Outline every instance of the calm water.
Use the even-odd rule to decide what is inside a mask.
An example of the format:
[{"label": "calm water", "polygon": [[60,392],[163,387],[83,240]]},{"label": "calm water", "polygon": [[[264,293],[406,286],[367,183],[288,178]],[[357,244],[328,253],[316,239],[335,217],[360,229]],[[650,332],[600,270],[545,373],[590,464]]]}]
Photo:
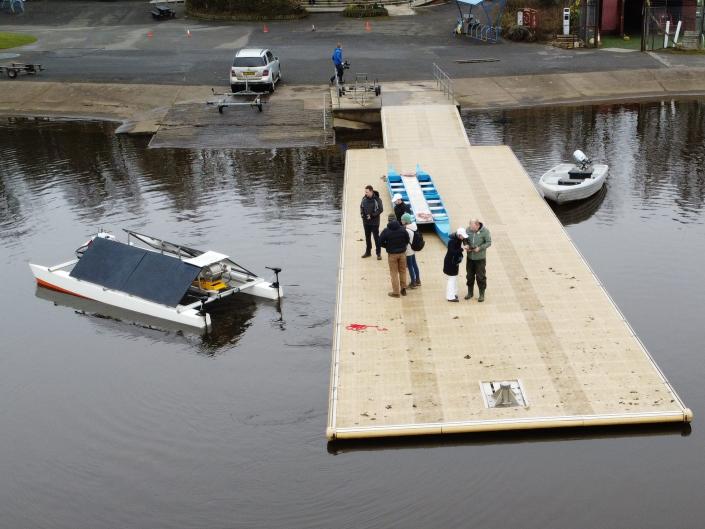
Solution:
[{"label": "calm water", "polygon": [[[691,432],[675,429],[565,431],[546,434],[475,436],[408,442],[327,446],[324,438],[344,156],[340,147],[323,150],[225,151],[147,150],[145,141],[112,136],[112,124],[0,121],[0,269],[5,277],[0,362],[0,528],[330,528],[417,527],[624,528],[701,527],[705,519],[705,438],[699,425],[705,415],[705,373],[702,262],[705,257],[705,102],[650,104],[471,114],[464,116],[473,143],[507,143],[513,147],[533,179],[578,148],[611,165],[609,187],[592,201],[556,211],[571,235],[678,391],[697,416]],[[98,228],[131,228],[195,246],[226,251],[253,269],[279,265],[287,295],[281,307],[241,297],[214,317],[215,331],[209,338],[151,329],[94,315],[91,308],[36,290],[26,262],[55,263],[71,256],[73,249]]]}]

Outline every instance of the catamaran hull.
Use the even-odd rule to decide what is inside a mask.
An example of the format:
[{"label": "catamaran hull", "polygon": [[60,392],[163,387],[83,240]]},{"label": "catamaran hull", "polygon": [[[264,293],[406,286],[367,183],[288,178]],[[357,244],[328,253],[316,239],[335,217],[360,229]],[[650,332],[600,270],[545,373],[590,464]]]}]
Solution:
[{"label": "catamaran hull", "polygon": [[568,177],[568,171],[574,166],[571,164],[559,164],[544,174],[539,181],[538,186],[543,196],[547,199],[559,204],[586,199],[595,194],[602,189],[606,180],[608,169],[608,165],[595,165],[593,177],[585,179],[582,183],[574,185],[560,185],[556,183],[551,183],[550,180],[556,180],[561,177]]},{"label": "catamaran hull", "polygon": [[210,316],[206,313],[202,314],[196,309],[185,309],[181,310],[177,307],[171,307],[146,300],[127,294],[74,278],[66,270],[55,270],[42,266],[29,263],[30,267],[38,285],[72,295],[89,299],[117,307],[186,326],[204,330],[208,329],[211,324]]}]

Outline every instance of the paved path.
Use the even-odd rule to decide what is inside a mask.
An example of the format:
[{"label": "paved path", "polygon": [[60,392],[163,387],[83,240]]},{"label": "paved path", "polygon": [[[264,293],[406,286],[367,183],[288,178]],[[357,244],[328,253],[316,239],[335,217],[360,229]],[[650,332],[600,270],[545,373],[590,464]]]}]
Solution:
[{"label": "paved path", "polygon": [[[40,38],[35,44],[14,50],[20,60],[40,62],[48,68],[42,75],[43,80],[228,86],[227,76],[234,49],[244,46],[261,46],[273,48],[281,59],[286,82],[290,84],[313,84],[325,82],[331,75],[330,53],[336,42],[341,40],[346,55],[352,62],[351,72],[366,72],[383,81],[405,81],[429,78],[432,62],[438,62],[453,78],[462,78],[639,69],[705,65],[705,56],[668,56],[666,62],[642,53],[617,53],[601,50],[563,50],[544,45],[507,43],[488,45],[452,36],[450,32],[458,12],[452,4],[418,10],[419,15],[370,21],[372,31],[367,31],[363,21],[334,14],[313,15],[304,20],[269,22],[265,34],[261,23],[204,22],[185,18],[180,6],[178,19],[161,22],[153,22],[143,2],[59,2],[38,1],[27,3],[28,13],[21,16],[0,15],[0,30],[28,31]],[[456,60],[498,58],[497,62],[462,64]]]}]

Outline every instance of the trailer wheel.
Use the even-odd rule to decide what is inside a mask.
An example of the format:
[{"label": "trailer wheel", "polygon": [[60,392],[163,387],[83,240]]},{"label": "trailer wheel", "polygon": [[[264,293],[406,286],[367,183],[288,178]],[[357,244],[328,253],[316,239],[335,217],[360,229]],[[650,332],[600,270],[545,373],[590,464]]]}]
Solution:
[{"label": "trailer wheel", "polygon": [[8,68],[6,73],[7,73],[8,78],[12,79],[16,78],[18,74],[18,69]]}]

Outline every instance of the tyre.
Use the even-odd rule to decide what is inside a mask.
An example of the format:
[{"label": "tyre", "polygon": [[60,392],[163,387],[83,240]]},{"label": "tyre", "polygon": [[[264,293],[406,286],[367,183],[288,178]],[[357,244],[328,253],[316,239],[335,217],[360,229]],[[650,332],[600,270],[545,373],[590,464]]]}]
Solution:
[{"label": "tyre", "polygon": [[13,79],[17,77],[18,73],[19,72],[15,69],[7,69],[7,74],[8,78]]}]

